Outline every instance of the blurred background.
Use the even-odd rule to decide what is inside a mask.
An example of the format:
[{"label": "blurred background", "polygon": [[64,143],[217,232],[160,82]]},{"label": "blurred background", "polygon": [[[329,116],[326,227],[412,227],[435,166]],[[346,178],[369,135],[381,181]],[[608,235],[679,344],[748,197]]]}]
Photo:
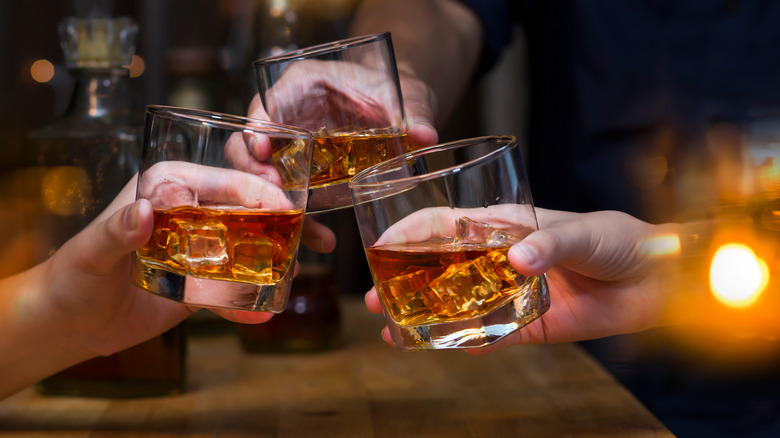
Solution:
[{"label": "blurred background", "polygon": [[[64,18],[81,12],[94,2],[110,9],[113,16],[128,16],[139,24],[136,52],[130,67],[132,98],[140,113],[146,104],[168,104],[244,115],[256,88],[250,62],[268,54],[344,38],[359,0],[121,0],[110,2],[58,0],[44,6],[35,2],[0,0],[0,182],[0,278],[18,272],[39,261],[33,248],[39,237],[35,219],[42,210],[40,176],[24,162],[28,133],[62,116],[70,98],[74,84],[65,67],[56,25]],[[776,335],[726,334],[688,327],[683,330],[658,330],[582,344],[679,436],[774,436],[780,428],[780,343]],[[501,56],[500,63],[471,88],[439,136],[444,141],[486,134],[513,134],[525,139],[528,108],[527,47],[518,27],[511,47]],[[648,188],[649,221],[668,212],[669,194],[659,182],[667,175],[684,175],[673,188],[683,208],[674,211],[679,219],[708,212],[708,208],[724,200],[729,206],[749,207],[740,188],[744,175],[729,162],[739,167],[740,157],[722,153],[715,163],[699,160],[704,152],[718,157],[717,149],[696,150],[685,173],[661,160],[645,159],[630,172]],[[778,117],[757,126],[763,139],[751,146],[756,172],[768,180],[773,193],[759,196],[767,220],[755,221],[753,242],[768,244],[768,270],[780,273],[778,236],[777,191],[780,172],[775,164],[780,145]],[[338,234],[339,245],[330,258],[338,294],[359,296],[372,285],[351,209],[320,215]],[[685,287],[702,287],[704,299],[683,305],[700,311],[705,317],[749,323],[756,320],[756,313],[720,306],[697,278]],[[762,310],[758,319],[775,329],[778,292],[748,307]],[[740,150],[741,133],[732,134],[727,125],[714,131],[722,142],[734,141]],[[706,248],[691,271],[707,271],[711,248]],[[736,231],[723,242],[745,239],[745,221],[738,218]],[[670,157],[673,153],[672,142],[662,135],[658,142]],[[767,290],[779,291],[774,279]],[[607,143],[621,136],[598,138]],[[724,193],[735,198],[713,200]],[[605,172],[604,168],[593,166],[594,173]],[[554,126],[563,133],[568,127]]]},{"label": "blurred background", "polygon": [[[63,115],[75,84],[65,67],[57,26],[65,17],[83,14],[95,5],[113,15],[130,17],[139,25],[136,53],[130,66],[131,96],[139,112],[148,104],[168,104],[244,115],[256,88],[251,67],[252,61],[268,54],[344,38],[358,0],[127,0],[103,1],[59,0],[47,5],[45,14],[36,3],[1,0],[0,5],[0,54],[4,60],[0,75],[0,199],[0,276],[9,275],[35,263],[35,256],[31,249],[36,236],[30,219],[40,207],[40,188],[29,171],[25,172],[24,158],[27,134]],[[518,40],[499,66],[464,98],[462,108],[441,132],[441,140],[463,138],[484,133],[521,135],[524,121],[523,82],[516,80],[523,70],[523,42]],[[339,246],[334,256],[344,267],[365,264],[351,210],[345,210],[323,220],[338,224]],[[347,268],[348,272],[338,271],[339,290],[346,293],[363,293],[371,283],[367,271]]]}]

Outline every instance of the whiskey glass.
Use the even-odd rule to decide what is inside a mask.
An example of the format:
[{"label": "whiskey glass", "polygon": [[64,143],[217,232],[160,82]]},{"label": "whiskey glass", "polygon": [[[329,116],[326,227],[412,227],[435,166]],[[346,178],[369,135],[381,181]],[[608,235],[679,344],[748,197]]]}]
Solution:
[{"label": "whiskey glass", "polygon": [[143,147],[136,197],[150,200],[154,209],[154,229],[150,240],[136,252],[133,274],[135,284],[162,297],[193,306],[279,313],[285,308],[300,240],[307,196],[313,136],[308,131],[243,117],[198,110],[152,105],[147,108]]},{"label": "whiskey glass", "polygon": [[348,180],[358,172],[372,165],[411,150],[403,108],[401,90],[390,33],[384,33],[341,40],[285,53],[257,60],[253,64],[256,74],[259,94],[265,111],[270,121],[303,128],[313,132],[315,139],[307,212],[325,211],[352,206]]},{"label": "whiskey glass", "polygon": [[507,250],[539,227],[517,140],[511,136],[491,136],[462,140],[422,149],[385,161],[359,173],[349,182],[357,221],[372,277],[395,345],[399,350],[425,350],[481,347],[495,342],[535,320],[549,308],[550,300],[545,276],[527,277],[516,272],[507,261]]}]

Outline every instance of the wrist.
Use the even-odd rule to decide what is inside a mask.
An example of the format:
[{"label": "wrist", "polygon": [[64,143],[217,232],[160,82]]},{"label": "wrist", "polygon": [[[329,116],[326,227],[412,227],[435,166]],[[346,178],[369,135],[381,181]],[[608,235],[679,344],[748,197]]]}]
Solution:
[{"label": "wrist", "polygon": [[22,273],[0,280],[0,350],[0,373],[3,377],[0,381],[0,399],[59,371],[89,358],[90,354],[75,339],[69,329],[68,319],[54,313],[47,303],[49,291],[45,289],[45,263]]}]

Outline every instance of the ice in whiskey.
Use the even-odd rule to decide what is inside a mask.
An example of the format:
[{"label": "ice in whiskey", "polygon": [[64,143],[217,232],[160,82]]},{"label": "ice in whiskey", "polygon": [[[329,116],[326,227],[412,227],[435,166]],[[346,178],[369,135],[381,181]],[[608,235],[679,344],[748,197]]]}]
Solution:
[{"label": "ice in whiskey", "polygon": [[182,275],[266,285],[275,284],[284,276],[293,260],[297,236],[300,232],[304,212],[300,210],[272,211],[246,209],[238,207],[178,207],[154,212],[154,229],[150,240],[137,251],[140,262],[150,268],[161,269]]},{"label": "ice in whiskey", "polygon": [[520,228],[509,232],[463,217],[458,220],[456,236],[431,239],[419,242],[375,246],[367,249],[368,260],[380,297],[392,319],[401,326],[429,325],[473,318],[487,314],[532,289],[539,287],[539,278],[522,276],[512,268],[507,259],[508,249],[532,231],[528,228]]},{"label": "ice in whiskey", "polygon": [[322,131],[316,133],[311,172],[310,187],[319,187],[344,182],[360,171],[393,157],[411,151],[411,144],[407,134],[377,130],[371,130],[354,133],[332,134]]}]

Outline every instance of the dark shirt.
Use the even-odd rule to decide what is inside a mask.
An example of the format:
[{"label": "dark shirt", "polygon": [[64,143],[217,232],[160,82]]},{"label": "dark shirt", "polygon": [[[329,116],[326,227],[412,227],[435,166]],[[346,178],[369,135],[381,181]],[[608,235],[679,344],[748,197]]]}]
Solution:
[{"label": "dark shirt", "polygon": [[[462,0],[476,12],[484,24],[485,38],[481,71],[491,68],[513,36],[512,30],[518,23],[527,40],[530,92],[527,165],[534,199],[537,206],[576,211],[618,209],[653,222],[671,221],[697,193],[684,193],[682,182],[691,162],[706,168],[710,155],[705,143],[705,133],[712,120],[738,120],[754,110],[771,111],[780,99],[780,0]],[[710,362],[708,356],[681,350],[661,328],[638,335],[627,335],[582,343],[678,437],[780,437],[780,342],[732,339],[733,345],[754,343],[767,351],[758,364],[734,359],[730,366]],[[655,345],[649,353],[645,345]]]},{"label": "dark shirt", "polygon": [[[538,206],[578,211],[618,209],[655,222],[671,220],[680,200],[665,195],[676,185],[684,159],[705,153],[703,147],[704,132],[710,121],[754,106],[767,107],[780,100],[780,2],[773,0],[553,0],[529,1],[466,0],[484,23],[485,42],[482,70],[489,68],[512,38],[514,25],[519,22],[528,42],[531,100],[528,138],[529,152],[528,164],[532,190]],[[658,156],[668,161],[665,175],[656,175]]]}]

